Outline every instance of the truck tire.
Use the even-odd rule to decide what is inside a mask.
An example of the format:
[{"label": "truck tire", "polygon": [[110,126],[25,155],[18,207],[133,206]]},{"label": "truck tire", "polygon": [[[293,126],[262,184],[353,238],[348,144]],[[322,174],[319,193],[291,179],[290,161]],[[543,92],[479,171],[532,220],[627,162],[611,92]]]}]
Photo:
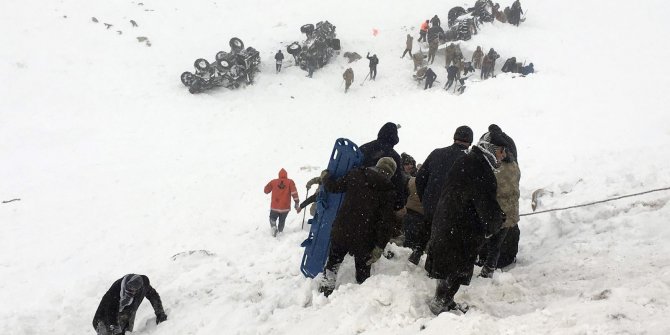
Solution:
[{"label": "truck tire", "polygon": [[194,67],[199,70],[201,71],[205,71],[206,70],[210,67],[210,64],[206,59],[200,58],[194,62]]},{"label": "truck tire", "polygon": [[186,71],[187,72],[182,73],[180,79],[181,77],[181,81],[186,87],[190,86],[190,85],[193,80],[194,75],[190,72]]},{"label": "truck tire", "polygon": [[234,37],[230,39],[229,44],[229,45],[234,52],[238,52],[244,49],[244,44],[241,39],[237,38],[238,37]]}]

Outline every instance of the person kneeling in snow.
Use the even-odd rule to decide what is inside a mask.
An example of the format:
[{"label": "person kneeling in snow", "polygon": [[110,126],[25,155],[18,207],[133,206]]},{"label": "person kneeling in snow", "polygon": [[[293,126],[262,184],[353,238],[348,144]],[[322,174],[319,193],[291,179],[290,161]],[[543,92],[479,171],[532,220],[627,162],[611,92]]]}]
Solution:
[{"label": "person kneeling in snow", "polygon": [[330,178],[327,169],[322,174],[322,180],[327,191],[334,193],[346,192],[341,206],[333,223],[331,234],[331,243],[328,260],[324,272],[324,278],[320,285],[319,291],[327,297],[332,293],[335,287],[338,269],[347,254],[353,255],[355,260],[356,280],[359,284],[365,281],[370,275],[371,265],[379,259],[390,238],[392,225],[395,219],[394,215],[393,204],[395,197],[395,188],[391,180],[397,168],[395,161],[389,157],[382,157],[374,167],[358,167],[337,180]]},{"label": "person kneeling in snow", "polygon": [[[292,197],[294,201],[294,207],[299,214],[301,210],[299,206],[299,196],[294,182],[292,179],[288,179],[286,170],[282,168],[279,172],[278,176],[279,178],[271,180],[264,188],[264,193],[266,194],[271,193],[271,209],[269,219],[273,237],[282,232],[284,228],[286,218],[290,210],[290,201]],[[277,228],[277,219],[279,223]]]},{"label": "person kneeling in snow", "polygon": [[167,320],[167,316],[164,311],[160,297],[156,291],[150,284],[148,277],[144,275],[132,274],[128,274],[123,277],[115,281],[103,297],[95,314],[92,324],[98,335],[110,335],[125,334],[126,331],[132,332],[134,324],[134,320],[137,309],[145,297],[149,300],[155,312],[157,324]]}]

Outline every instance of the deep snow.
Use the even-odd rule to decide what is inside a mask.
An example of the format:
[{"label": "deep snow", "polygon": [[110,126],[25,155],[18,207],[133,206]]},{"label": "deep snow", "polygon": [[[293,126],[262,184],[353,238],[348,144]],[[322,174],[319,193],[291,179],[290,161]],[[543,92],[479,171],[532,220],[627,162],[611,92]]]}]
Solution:
[{"label": "deep snow", "polygon": [[[517,142],[521,169],[521,212],[530,212],[530,192],[541,187],[554,193],[542,199],[542,209],[570,205],[670,185],[668,107],[669,69],[658,65],[670,56],[666,45],[668,4],[657,0],[634,3],[522,1],[529,18],[519,28],[498,23],[486,26],[470,41],[460,43],[468,59],[477,44],[500,52],[496,73],[508,56],[533,62],[539,72],[524,79],[505,74],[484,82],[471,82],[464,95],[454,96],[436,87],[425,92],[411,80],[412,61],[400,58],[408,31],[416,37],[419,22],[437,13],[446,23],[446,11],[462,2],[386,0],[319,2],[305,0],[224,2],[62,0],[0,2],[0,138],[0,200],[20,199],[0,207],[0,334],[93,334],[90,322],[101,297],[113,281],[130,272],[147,274],[162,298],[170,320],[156,327],[143,327],[152,312],[148,303],[143,304],[136,321],[136,334],[416,334],[444,334],[670,334],[670,246],[668,193],[657,193],[585,208],[522,218],[519,263],[489,281],[477,278],[455,297],[476,306],[465,317],[447,313],[434,318],[425,304],[435,287],[423,270],[405,262],[409,250],[391,246],[399,257],[374,264],[372,277],[362,285],[355,284],[352,260],[345,260],[335,293],[326,300],[299,271],[302,215],[290,214],[285,235],[272,239],[267,222],[269,199],[261,189],[283,167],[296,182],[304,200],[304,183],[324,168],[334,140],[344,136],[361,145],[372,139],[387,120],[401,124],[398,152],[408,152],[421,162],[434,148],[448,145],[456,127],[467,123],[479,137],[490,123],[498,123]],[[335,24],[344,51],[373,52],[380,57],[378,80],[359,85],[367,70],[367,61],[352,63],[357,78],[349,94],[342,94],[341,74],[348,65],[341,56],[309,79],[295,66],[274,75],[273,53],[301,37],[299,26],[325,19]],[[188,94],[177,78],[199,57],[211,58],[235,36],[262,52],[263,70],[254,86],[234,91],[219,89],[195,96]],[[202,249],[216,255],[170,258],[177,253]],[[444,83],[443,57],[439,52],[436,61],[438,79]],[[151,48],[135,40],[138,35],[150,38]]]}]

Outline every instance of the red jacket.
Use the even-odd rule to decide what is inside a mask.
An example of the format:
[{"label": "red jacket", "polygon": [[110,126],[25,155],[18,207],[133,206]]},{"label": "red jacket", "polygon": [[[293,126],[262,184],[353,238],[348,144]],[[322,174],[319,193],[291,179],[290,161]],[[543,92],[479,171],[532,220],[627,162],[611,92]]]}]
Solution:
[{"label": "red jacket", "polygon": [[271,181],[265,186],[264,191],[267,194],[272,191],[271,210],[282,213],[289,212],[291,208],[291,197],[297,205],[299,202],[299,196],[294,181],[287,178],[287,172],[282,168],[279,172],[279,178]]},{"label": "red jacket", "polygon": [[424,21],[421,25],[420,28],[421,31],[426,31],[427,33],[429,26],[429,24],[428,23]]}]

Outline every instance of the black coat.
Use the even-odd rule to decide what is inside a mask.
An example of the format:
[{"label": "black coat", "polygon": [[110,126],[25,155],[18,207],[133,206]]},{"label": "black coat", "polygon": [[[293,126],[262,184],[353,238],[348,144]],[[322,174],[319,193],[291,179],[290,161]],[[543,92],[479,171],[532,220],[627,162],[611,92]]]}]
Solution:
[{"label": "black coat", "polygon": [[274,57],[276,61],[281,61],[285,58],[284,57],[283,53],[279,52],[277,52]]},{"label": "black coat", "polygon": [[447,79],[450,80],[454,80],[456,77],[459,71],[458,67],[454,66],[456,65],[452,65],[447,68],[447,72],[448,76]]},{"label": "black coat", "polygon": [[378,66],[379,61],[378,57],[376,55],[370,56],[369,55],[365,57],[369,60],[369,67],[372,68],[376,68],[377,64]]},{"label": "black coat", "polygon": [[431,17],[430,23],[434,26],[438,26],[438,28],[441,24],[441,22],[437,15],[436,15],[432,18]]},{"label": "black coat", "polygon": [[437,76],[434,71],[430,68],[425,72],[426,79],[429,83],[433,83],[436,80]]},{"label": "black coat", "polygon": [[497,202],[496,197],[497,184],[493,171],[479,147],[473,147],[469,153],[454,163],[448,174],[432,223],[431,239],[428,245],[428,256],[425,267],[430,277],[440,279],[448,279],[463,285],[468,285],[472,276],[477,253],[485,237],[498,231],[504,221],[504,214]]},{"label": "black coat", "polygon": [[396,170],[390,181],[395,185],[396,196],[393,205],[395,210],[402,209],[405,205],[407,198],[405,183],[402,174],[402,166],[399,154],[394,150],[394,146],[399,142],[397,127],[394,123],[388,122],[379,130],[377,139],[367,143],[359,147],[364,156],[362,166],[367,167],[375,166],[378,160],[383,157],[391,157],[395,162],[397,166]]},{"label": "black coat", "polygon": [[427,221],[431,222],[446,180],[447,175],[455,161],[466,155],[467,146],[455,143],[448,147],[436,149],[431,152],[419,170],[416,177],[416,182],[417,192],[424,208],[424,214]]},{"label": "black coat", "polygon": [[97,309],[92,323],[94,329],[96,329],[100,320],[107,326],[113,325],[118,326],[125,331],[132,331],[136,312],[145,297],[149,300],[157,316],[164,313],[161,300],[159,295],[153,287],[151,287],[150,282],[147,276],[141,275],[143,282],[143,286],[136,296],[132,303],[124,308],[123,311],[119,312],[121,285],[123,277],[115,281],[109,289],[104,295]]},{"label": "black coat", "polygon": [[328,177],[324,182],[325,189],[329,192],[338,193],[347,192],[333,224],[331,235],[331,242],[355,256],[362,257],[369,255],[375,246],[384,248],[390,238],[392,225],[395,219],[393,211],[392,202],[395,196],[394,185],[383,175],[374,168],[356,168],[337,180]]}]

